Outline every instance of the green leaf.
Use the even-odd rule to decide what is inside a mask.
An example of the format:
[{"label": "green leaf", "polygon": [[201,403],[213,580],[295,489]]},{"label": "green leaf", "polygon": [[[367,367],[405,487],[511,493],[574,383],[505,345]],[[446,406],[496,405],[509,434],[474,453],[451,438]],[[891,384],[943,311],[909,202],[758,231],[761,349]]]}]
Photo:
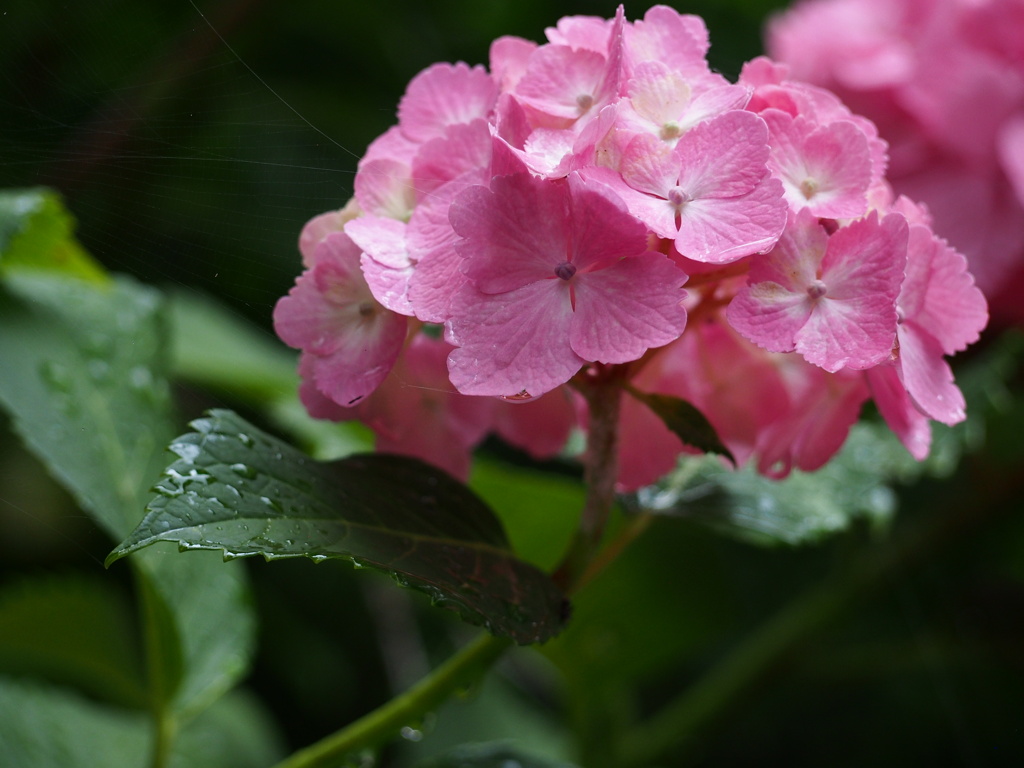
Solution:
[{"label": "green leaf", "polygon": [[109,280],[103,269],[82,248],[73,237],[74,220],[62,205],[56,193],[46,189],[0,190],[0,275],[21,270],[55,272],[93,282],[103,283]]},{"label": "green leaf", "polygon": [[416,768],[575,768],[570,764],[536,756],[522,751],[514,743],[502,742],[465,745],[445,754],[416,764]]},{"label": "green leaf", "polygon": [[[83,698],[68,690],[12,678],[0,677],[0,754],[3,766],[34,768],[136,768],[150,764],[152,729],[146,715],[109,707]],[[184,727],[170,755],[170,768],[266,768],[276,763],[282,751],[272,723],[264,710],[250,696],[233,692]]]},{"label": "green leaf", "polygon": [[146,765],[149,749],[149,730],[146,716],[97,704],[63,689],[0,677],[0,752],[5,766],[40,768],[136,768]]},{"label": "green leaf", "polygon": [[719,531],[753,543],[794,545],[815,542],[830,534],[846,529],[854,519],[865,518],[876,523],[886,522],[896,509],[896,498],[890,484],[897,479],[914,477],[918,465],[883,424],[855,424],[842,451],[824,467],[810,474],[795,469],[786,479],[774,480],[760,475],[749,465],[739,470],[730,470],[712,457],[685,457],[680,469],[657,485],[640,491],[636,496],[637,505],[643,510],[695,520]]},{"label": "green leaf", "polygon": [[[173,435],[169,389],[163,370],[166,349],[159,293],[123,279],[101,285],[39,273],[10,273],[0,289],[0,403],[11,412],[17,433],[89,514],[116,540],[122,539],[140,520],[153,483],[167,464],[163,448]],[[152,669],[161,697],[178,709],[191,710],[209,702],[242,675],[252,648],[253,620],[241,574],[208,557],[168,565],[160,552],[153,552],[137,562],[145,575],[139,589],[150,596],[151,617],[164,619],[151,629],[150,650],[160,646],[159,658],[177,663]]]},{"label": "green leaf", "polygon": [[227,411],[218,410],[192,424],[196,430],[173,441],[169,449],[181,458],[167,469],[143,523],[108,557],[109,562],[159,541],[175,541],[181,549],[221,549],[228,558],[261,554],[267,559],[304,556],[317,560],[340,557],[390,574],[401,584],[427,592],[434,602],[457,610],[464,619],[522,643],[543,642],[561,629],[564,599],[546,573],[513,557],[498,519],[470,490],[439,470],[409,458],[376,454],[352,456],[335,462],[319,463]]},{"label": "green leaf", "polygon": [[9,293],[0,292],[0,399],[14,417],[14,426],[26,443],[94,518],[115,538],[120,538],[136,523],[147,498],[147,489],[162,468],[162,446],[172,433],[168,385],[163,377],[160,353],[163,345],[158,293],[126,281],[98,287],[76,280],[24,275],[7,279]]},{"label": "green leaf", "polygon": [[143,708],[148,704],[139,649],[134,642],[130,609],[123,597],[111,584],[79,575],[69,576],[44,576],[8,585],[0,593],[0,673],[26,675],[74,686],[95,697],[123,706]]},{"label": "green leaf", "polygon": [[653,411],[665,424],[676,435],[687,445],[698,449],[706,453],[713,453],[725,456],[735,467],[736,461],[730,451],[721,441],[714,428],[702,413],[690,403],[677,397],[655,393],[647,393],[627,385],[626,391]]},{"label": "green leaf", "polygon": [[185,726],[175,744],[170,763],[171,768],[266,768],[277,763],[284,755],[283,743],[267,710],[254,697],[239,689],[230,693]]}]

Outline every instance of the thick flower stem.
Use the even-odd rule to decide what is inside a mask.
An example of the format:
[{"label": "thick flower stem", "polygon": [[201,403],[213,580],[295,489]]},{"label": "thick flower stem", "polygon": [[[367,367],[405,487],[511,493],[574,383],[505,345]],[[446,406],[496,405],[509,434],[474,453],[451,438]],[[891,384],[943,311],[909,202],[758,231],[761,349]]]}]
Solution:
[{"label": "thick flower stem", "polygon": [[586,400],[589,408],[588,441],[584,467],[584,480],[587,493],[576,535],[566,555],[554,575],[555,581],[568,594],[573,593],[599,546],[615,499],[615,483],[617,475],[618,425],[623,390],[620,379],[624,375],[621,365],[586,370],[572,382]]},{"label": "thick flower stem", "polygon": [[344,765],[349,756],[367,749],[376,748],[398,735],[403,727],[421,721],[425,715],[435,710],[455,692],[471,685],[511,646],[511,641],[484,633],[407,691],[344,728],[314,744],[293,754],[278,764],[275,768],[330,768]]}]

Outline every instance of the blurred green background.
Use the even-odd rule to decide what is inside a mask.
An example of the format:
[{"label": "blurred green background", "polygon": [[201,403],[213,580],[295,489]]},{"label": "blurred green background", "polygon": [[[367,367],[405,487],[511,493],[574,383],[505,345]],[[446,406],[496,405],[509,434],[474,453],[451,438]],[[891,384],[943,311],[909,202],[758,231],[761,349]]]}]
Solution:
[{"label": "blurred green background", "polygon": [[[654,743],[674,726],[646,732],[642,725],[685,690],[704,691],[676,721],[701,723],[643,764],[837,766],[890,765],[973,766],[1024,765],[1024,532],[1020,355],[1013,356],[1001,378],[979,387],[968,455],[957,470],[902,486],[897,521],[886,529],[861,524],[816,546],[763,548],[678,520],[662,519],[580,597],[570,631],[542,651],[515,653],[490,681],[425,725],[425,739],[390,750],[384,763],[398,766],[461,741],[518,736],[530,750],[608,768],[622,743]],[[617,4],[529,0],[328,2],[252,0],[95,0],[88,2],[8,0],[0,5],[0,187],[53,186],[77,218],[79,239],[106,267],[166,288],[191,287],[215,297],[268,335],[272,308],[300,271],[295,238],[306,219],[349,199],[356,162],[368,143],[394,122],[397,102],[411,76],[435,61],[486,63],[489,41],[506,33],[541,40],[545,28],[567,13],[611,16]],[[249,686],[274,716],[285,745],[301,747],[383,701],[468,637],[463,626],[382,580],[335,564],[249,563],[261,625],[259,655]],[[0,574],[5,590],[25,578],[53,574],[119,583],[127,569],[101,570],[111,545],[0,422]],[[759,54],[763,17],[780,3],[719,0],[675,6],[707,19],[713,67],[734,78],[744,60]],[[576,512],[578,491],[571,477],[553,481],[536,495],[518,499],[516,477],[497,472],[489,488],[508,497],[504,505],[564,529]],[[182,390],[182,424],[210,404],[238,407],[229,395]],[[970,364],[999,342],[991,335]],[[629,18],[642,16],[645,6],[626,6]]]}]

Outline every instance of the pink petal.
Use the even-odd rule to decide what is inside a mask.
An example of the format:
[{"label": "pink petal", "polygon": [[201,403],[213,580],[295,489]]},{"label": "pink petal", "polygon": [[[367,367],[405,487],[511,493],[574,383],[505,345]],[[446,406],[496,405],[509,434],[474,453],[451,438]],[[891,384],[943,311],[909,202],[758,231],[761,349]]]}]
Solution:
[{"label": "pink petal", "polygon": [[403,315],[412,316],[413,312],[408,296],[408,287],[413,268],[405,243],[406,224],[396,220],[367,216],[350,221],[346,226],[345,232],[364,252],[361,262],[362,273],[375,299],[386,308]]},{"label": "pink petal", "polygon": [[452,316],[446,327],[449,340],[458,347],[449,356],[448,363],[451,382],[464,394],[500,396],[516,396],[523,392],[536,397],[564,383],[578,371],[584,361],[572,351],[569,343],[572,314],[567,281],[556,280],[536,282],[510,292],[494,295],[483,294],[467,285],[453,299],[451,308]]},{"label": "pink petal", "polygon": [[413,187],[409,167],[399,161],[387,159],[381,159],[362,164],[356,175],[354,185],[356,198],[362,210],[368,214],[407,221],[415,205],[415,191]]},{"label": "pink petal", "polygon": [[540,180],[527,174],[493,177],[490,188],[475,186],[462,191],[452,202],[448,216],[455,231],[463,239],[457,247],[465,260],[462,270],[478,289],[487,293],[500,293],[552,276],[555,266],[566,260],[570,214],[568,189],[563,182]]},{"label": "pink petal", "polygon": [[413,338],[401,360],[377,391],[352,410],[376,433],[376,450],[413,456],[446,470],[460,479],[465,479],[469,473],[471,448],[481,440],[490,425],[493,409],[492,402],[482,398],[464,397],[455,392],[448,380],[445,359],[451,348],[441,340],[419,334]]},{"label": "pink petal", "polygon": [[806,288],[815,281],[828,244],[828,237],[824,230],[806,210],[792,219],[771,253],[753,260],[748,280],[748,286],[741,290],[727,308],[727,316],[730,324],[747,338],[771,352],[786,352],[795,350],[797,332],[806,322],[813,308]]},{"label": "pink petal", "polygon": [[360,250],[347,236],[340,232],[330,235],[315,250],[314,267],[301,274],[289,294],[279,300],[274,310],[275,331],[287,345],[319,354],[330,354],[336,350],[348,329],[362,324],[364,306],[376,313],[376,304],[359,268]]},{"label": "pink petal", "polygon": [[675,149],[681,163],[679,185],[693,198],[721,198],[741,196],[750,192],[767,176],[766,164],[769,157],[768,134],[767,127],[763,120],[749,112],[733,110],[699,124],[681,138]]},{"label": "pink petal", "polygon": [[483,177],[491,159],[491,137],[486,121],[480,119],[468,124],[453,125],[447,128],[443,136],[431,140],[422,145],[412,164],[412,180],[419,198],[427,198],[439,187],[452,180],[474,172]]},{"label": "pink petal", "polygon": [[623,180],[634,190],[661,198],[656,205],[664,206],[674,221],[674,212],[665,199],[669,191],[676,185],[679,175],[679,160],[667,144],[648,134],[638,134],[627,146],[622,157],[621,172]]},{"label": "pink petal", "polygon": [[899,305],[903,315],[936,339],[943,353],[949,355],[961,350],[977,340],[988,319],[987,307],[984,297],[968,271],[965,257],[936,236],[925,226],[915,225],[910,228],[907,273],[901,289]]},{"label": "pink petal", "polygon": [[874,366],[889,356],[895,340],[896,320],[896,298],[904,275],[908,229],[904,218],[897,214],[886,216],[879,224],[876,212],[841,229],[831,236],[821,269],[821,278],[827,291],[817,303],[808,324],[797,334],[797,349],[806,359],[830,371],[845,367],[860,369]]},{"label": "pink petal", "polygon": [[864,215],[867,207],[866,193],[872,178],[872,163],[867,137],[853,122],[841,121],[816,126],[804,116],[793,117],[777,109],[768,109],[761,113],[771,132],[771,163],[774,171],[783,183],[789,203],[796,211],[806,207],[817,217],[850,218]]},{"label": "pink petal", "polygon": [[879,365],[865,372],[871,389],[872,397],[886,423],[912,456],[920,462],[928,456],[931,442],[931,429],[928,417],[914,405],[900,379],[895,366],[889,365]]},{"label": "pink petal", "polygon": [[382,310],[380,316],[362,326],[352,329],[340,338],[336,349],[328,355],[313,355],[311,362],[313,377],[317,390],[336,403],[343,406],[351,406],[374,391],[390,371],[402,349],[407,330],[407,321],[405,317]]},{"label": "pink petal", "polygon": [[568,259],[582,271],[587,271],[613,263],[625,257],[644,253],[647,249],[647,232],[643,224],[630,215],[626,206],[613,189],[597,180],[586,178],[575,172],[568,177],[571,208],[569,223],[571,228],[569,246],[558,255],[569,254]]},{"label": "pink petal", "polygon": [[345,223],[350,217],[346,217],[345,212],[340,210],[326,212],[311,219],[304,225],[299,238],[299,249],[301,253],[304,267],[308,268],[313,266],[315,249],[327,236],[333,233],[342,231]]},{"label": "pink petal", "polygon": [[491,44],[489,53],[490,71],[501,93],[512,91],[525,72],[528,63],[529,57],[538,46],[535,42],[512,36],[505,36],[495,39]]},{"label": "pink petal", "polygon": [[525,105],[543,114],[569,121],[575,121],[590,110],[597,102],[605,72],[606,60],[604,55],[590,50],[580,49],[575,50],[565,45],[547,45],[538,49],[531,55],[527,71],[518,84],[515,93],[518,100]]},{"label": "pink petal", "polygon": [[417,318],[426,322],[441,323],[448,318],[448,306],[452,297],[466,281],[460,268],[462,261],[455,248],[458,238],[449,221],[449,208],[451,199],[472,183],[473,173],[440,187],[427,202],[418,206],[407,228],[407,243],[411,257],[417,262],[409,283],[409,297]]},{"label": "pink petal", "polygon": [[783,199],[781,186],[776,179],[766,176],[762,182],[750,192],[738,198],[697,199],[687,203],[682,212],[678,235],[674,238],[677,250],[689,258],[713,264],[725,264],[750,255],[766,251],[776,243],[785,226],[786,207]]},{"label": "pink petal", "polygon": [[575,295],[575,313],[570,330],[571,348],[584,360],[608,363],[622,363],[637,359],[648,349],[662,346],[679,337],[686,325],[686,312],[681,303],[686,294],[681,288],[687,277],[664,255],[651,253],[621,260],[608,268],[576,276],[573,280]]},{"label": "pink petal", "polygon": [[497,85],[481,66],[471,68],[462,62],[455,64],[436,64],[420,72],[410,83],[399,105],[398,112],[400,129],[410,138],[418,142],[425,142],[444,135],[445,129],[452,125],[470,123],[479,118],[486,118],[493,108],[497,95]]},{"label": "pink petal", "polygon": [[915,403],[924,414],[947,425],[952,425],[965,420],[965,402],[961,392],[953,382],[953,373],[943,357],[942,351],[935,339],[926,329],[916,327],[916,323],[906,322],[899,327],[899,373],[904,386]]},{"label": "pink petal", "polygon": [[694,15],[683,15],[666,6],[658,5],[649,9],[642,20],[636,22],[626,30],[626,59],[633,66],[645,61],[659,61],[690,78],[709,74],[705,56],[709,47],[709,35],[702,19]]}]

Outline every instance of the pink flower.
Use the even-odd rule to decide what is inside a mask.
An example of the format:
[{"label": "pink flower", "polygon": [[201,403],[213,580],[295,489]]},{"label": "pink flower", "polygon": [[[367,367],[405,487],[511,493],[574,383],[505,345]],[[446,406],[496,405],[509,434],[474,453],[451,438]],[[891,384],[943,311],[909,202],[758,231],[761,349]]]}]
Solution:
[{"label": "pink flower", "polygon": [[894,208],[904,211],[910,219],[907,272],[898,300],[899,323],[897,332],[898,352],[892,365],[869,371],[869,381],[880,412],[910,452],[920,460],[927,455],[930,442],[929,418],[951,425],[965,419],[965,404],[962,394],[953,382],[953,374],[944,358],[976,341],[988,318],[985,300],[966,267],[965,258],[932,233],[917,208],[901,198]]},{"label": "pink flower", "polygon": [[771,248],[785,227],[786,211],[781,184],[770,176],[766,164],[769,155],[768,132],[764,122],[751,113],[733,110],[700,123],[681,137],[673,149],[649,134],[638,134],[629,144],[622,159],[622,181],[617,183],[614,175],[600,168],[586,175],[610,182],[633,214],[659,236],[674,240],[677,250],[690,259],[720,264]]},{"label": "pink flower", "polygon": [[783,183],[787,201],[794,210],[806,208],[816,216],[828,218],[856,218],[867,212],[867,191],[872,180],[871,156],[867,136],[851,121],[837,121],[824,125],[818,125],[802,115],[794,117],[778,109],[767,109],[760,113],[769,126],[772,146],[770,168]]},{"label": "pink flower", "polygon": [[452,382],[465,394],[513,396],[523,392],[536,396],[567,382],[586,361],[621,363],[636,359],[648,349],[668,343],[682,333],[686,315],[681,305],[685,276],[665,255],[647,252],[646,230],[607,189],[571,174],[566,181],[546,181],[523,174],[493,178],[490,188],[470,187],[451,204],[452,227],[463,240],[458,244],[468,282],[454,298],[447,330],[448,339],[458,347],[448,358]]},{"label": "pink flower", "polygon": [[278,301],[274,311],[274,323],[277,334],[289,345],[303,350],[303,372],[310,377],[316,390],[331,401],[343,406],[353,405],[374,390],[386,376],[401,351],[407,328],[406,318],[388,311],[374,299],[360,269],[360,249],[345,235],[339,232],[328,235],[314,250],[312,266],[298,278],[290,293]]},{"label": "pink flower", "polygon": [[811,362],[833,373],[845,367],[863,369],[878,364],[890,355],[896,332],[896,303],[906,262],[907,223],[902,215],[892,214],[879,221],[876,212],[829,235],[806,209],[795,216],[774,250],[752,263],[748,284],[728,307],[728,321],[750,340],[773,352],[798,352]]}]

